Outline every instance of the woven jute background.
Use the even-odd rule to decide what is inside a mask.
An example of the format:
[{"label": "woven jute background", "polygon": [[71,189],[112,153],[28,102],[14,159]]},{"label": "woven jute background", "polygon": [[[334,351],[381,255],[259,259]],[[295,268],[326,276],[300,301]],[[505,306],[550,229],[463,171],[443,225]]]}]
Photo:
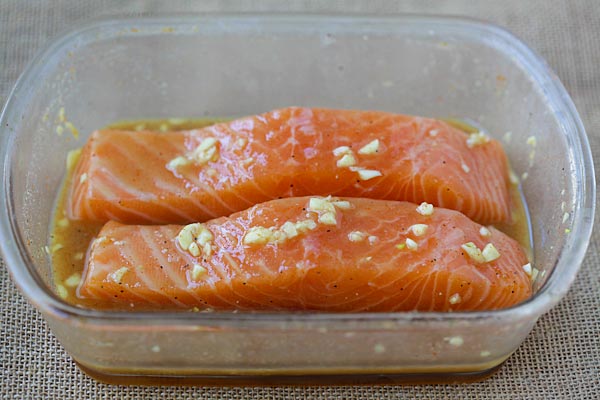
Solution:
[{"label": "woven jute background", "polygon": [[[570,292],[558,306],[540,319],[531,335],[498,373],[484,382],[466,385],[329,387],[194,388],[174,387],[134,387],[114,386],[98,383],[80,372],[52,334],[38,312],[28,304],[16,289],[4,267],[0,266],[0,296],[1,394],[3,399],[129,399],[152,398],[177,399],[205,398],[218,399],[379,399],[405,398],[426,399],[567,399],[600,399],[600,235],[596,229],[586,259]],[[584,121],[596,160],[600,155],[600,8],[597,0],[559,1],[537,0],[474,1],[460,0],[439,2],[418,0],[402,2],[366,1],[324,1],[310,0],[283,2],[260,0],[242,2],[220,1],[189,2],[82,0],[78,1],[0,0],[0,104],[4,103],[11,88],[28,61],[53,36],[88,18],[106,15],[135,15],[148,12],[277,11],[386,14],[404,12],[464,15],[484,19],[505,27],[520,37],[546,59],[569,91]]]}]

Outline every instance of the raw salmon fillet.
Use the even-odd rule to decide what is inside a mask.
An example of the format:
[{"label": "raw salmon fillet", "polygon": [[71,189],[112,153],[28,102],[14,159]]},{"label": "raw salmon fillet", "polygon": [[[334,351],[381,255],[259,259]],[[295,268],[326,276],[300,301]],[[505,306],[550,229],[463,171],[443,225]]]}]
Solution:
[{"label": "raw salmon fillet", "polygon": [[382,112],[300,108],[286,108],[197,130],[165,133],[106,130],[94,132],[83,149],[81,158],[76,168],[69,198],[68,212],[70,219],[102,221],[112,220],[133,224],[189,223],[227,215],[265,201],[285,197],[312,195],[332,195],[431,203],[438,206],[460,211],[475,221],[486,224],[509,221],[511,217],[507,158],[500,144],[483,135],[469,135],[438,120]]},{"label": "raw salmon fillet", "polygon": [[276,200],[257,205],[245,211],[199,224],[181,225],[126,225],[109,221],[91,244],[78,296],[96,301],[99,307],[166,309],[187,308],[226,310],[315,310],[332,312],[485,310],[510,307],[531,296],[531,282],[522,267],[529,261],[517,242],[497,230],[484,228],[457,211],[404,202],[349,198],[300,197]]}]

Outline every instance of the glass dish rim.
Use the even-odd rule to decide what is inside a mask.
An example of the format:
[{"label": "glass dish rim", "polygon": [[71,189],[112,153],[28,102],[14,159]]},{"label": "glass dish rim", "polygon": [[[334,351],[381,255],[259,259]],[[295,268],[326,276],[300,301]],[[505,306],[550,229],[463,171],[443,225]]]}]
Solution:
[{"label": "glass dish rim", "polygon": [[[291,322],[312,322],[320,324],[367,321],[427,321],[432,322],[501,320],[532,316],[537,317],[550,309],[565,295],[582,263],[589,243],[593,227],[595,206],[595,178],[591,151],[585,129],[573,102],[560,81],[544,60],[513,34],[502,28],[484,21],[466,17],[435,15],[401,14],[383,16],[367,15],[326,15],[274,13],[263,14],[249,13],[197,13],[182,15],[144,15],[135,17],[121,16],[104,17],[87,20],[53,39],[37,52],[15,84],[0,115],[0,149],[3,162],[3,179],[0,188],[0,200],[3,205],[0,216],[0,247],[7,267],[14,281],[28,300],[42,312],[63,319],[77,318],[81,322],[100,324],[107,321],[124,323],[145,322],[154,325],[167,324],[221,325],[253,322],[260,325]],[[332,22],[344,24],[376,24],[380,26],[392,23],[425,23],[439,26],[452,24],[454,28],[486,34],[506,50],[511,49],[511,56],[519,60],[536,83],[546,91],[546,95],[562,112],[571,147],[570,157],[581,179],[577,186],[571,232],[563,245],[570,251],[561,253],[553,271],[544,285],[532,298],[511,308],[487,311],[446,313],[438,312],[346,313],[202,313],[202,318],[191,318],[188,313],[157,311],[150,312],[104,311],[80,308],[63,301],[48,289],[33,269],[33,261],[29,256],[13,215],[14,206],[11,191],[12,145],[16,132],[8,122],[17,117],[18,112],[34,79],[44,68],[44,62],[81,35],[112,26],[153,25],[175,25],[183,23],[198,23],[202,21],[259,21],[264,24],[283,22],[314,27],[319,22],[321,27]]]}]

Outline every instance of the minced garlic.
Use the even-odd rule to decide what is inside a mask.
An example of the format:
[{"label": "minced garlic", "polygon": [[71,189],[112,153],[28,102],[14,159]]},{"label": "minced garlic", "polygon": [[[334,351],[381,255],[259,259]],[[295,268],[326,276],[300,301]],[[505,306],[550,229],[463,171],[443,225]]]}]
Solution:
[{"label": "minced garlic", "polygon": [[532,273],[532,268],[531,263],[528,263],[524,265],[523,264],[522,268],[527,275],[531,277]]},{"label": "minced garlic", "polygon": [[462,299],[459,293],[454,293],[449,299],[449,303],[454,305],[459,303],[463,300]]},{"label": "minced garlic", "polygon": [[351,209],[352,207],[351,203],[349,201],[343,200],[340,200],[336,201],[332,201],[331,203],[336,207],[343,210]]},{"label": "minced garlic", "polygon": [[536,146],[537,142],[537,140],[535,136],[530,136],[529,138],[528,136],[526,143],[531,146],[534,147]]},{"label": "minced garlic", "polygon": [[470,172],[470,168],[464,163],[463,164],[462,162],[461,167],[465,173],[469,173]]},{"label": "minced garlic", "polygon": [[60,227],[64,228],[69,226],[69,220],[67,218],[63,218],[58,221],[57,220],[57,225]]},{"label": "minced garlic", "polygon": [[418,244],[414,240],[410,238],[406,238],[405,243],[406,243],[406,247],[411,250],[417,250],[418,248]]},{"label": "minced garlic", "polygon": [[358,242],[363,241],[366,237],[367,239],[368,234],[364,232],[358,231],[353,231],[348,234],[348,236],[349,240],[353,242]]},{"label": "minced garlic", "polygon": [[192,153],[190,157],[192,159],[201,165],[208,163],[210,161],[217,161],[219,157],[219,153],[218,142],[215,138],[211,137],[207,137],[200,143]]},{"label": "minced garlic", "polygon": [[531,280],[533,282],[535,282],[538,276],[539,272],[540,271],[536,268],[534,268],[532,269]]},{"label": "minced garlic", "polygon": [[472,148],[476,146],[485,144],[489,142],[490,140],[489,136],[487,135],[483,132],[480,131],[475,133],[471,133],[467,139],[466,143],[469,148]]},{"label": "minced garlic", "polygon": [[416,211],[420,214],[425,216],[429,216],[433,214],[434,213],[434,209],[433,205],[425,202],[423,202],[417,207]]},{"label": "minced garlic", "polygon": [[325,198],[315,198],[310,198],[309,202],[308,211],[310,211],[318,213],[318,222],[328,225],[337,225],[336,215],[336,211],[335,207],[329,199]]},{"label": "minced garlic", "polygon": [[364,155],[374,154],[378,152],[379,148],[379,140],[375,139],[361,148],[358,152],[359,154]]},{"label": "minced garlic", "polygon": [[168,168],[173,169],[177,169],[178,167],[190,164],[192,162],[187,158],[182,156],[178,156],[170,161],[167,165]]},{"label": "minced garlic", "polygon": [[68,152],[66,160],[66,163],[67,171],[72,171],[72,170],[75,166],[81,154],[81,149],[76,149]]},{"label": "minced garlic", "polygon": [[194,264],[191,273],[191,277],[193,280],[197,280],[200,276],[207,272],[206,268],[205,268],[199,264]]},{"label": "minced garlic", "polygon": [[498,251],[492,243],[488,243],[484,248],[482,252],[482,254],[486,262],[490,262],[495,260],[499,258],[500,257],[500,253]]},{"label": "minced garlic", "polygon": [[271,243],[279,244],[284,242],[308,231],[316,229],[317,225],[313,220],[307,219],[295,223],[288,221],[286,222],[278,229],[274,227],[268,228],[260,226],[256,226],[249,229],[244,236],[243,243],[247,245],[257,245]]},{"label": "minced garlic", "polygon": [[348,167],[356,165],[356,160],[353,154],[351,153],[347,153],[349,154],[345,154],[337,161],[336,165],[341,168],[346,167]]},{"label": "minced garlic", "polygon": [[450,337],[444,338],[449,344],[453,346],[458,347],[462,346],[464,343],[464,339],[460,336],[452,336],[454,337]]},{"label": "minced garlic", "polygon": [[438,129],[433,129],[429,131],[429,135],[432,137],[434,137],[438,135],[439,131]]},{"label": "minced garlic", "polygon": [[204,224],[199,223],[195,223],[184,226],[179,233],[177,237],[178,243],[182,249],[189,252],[192,256],[197,257],[202,253],[209,257],[212,253],[212,245],[213,236],[211,232]]},{"label": "minced garlic", "polygon": [[472,242],[469,242],[462,245],[461,246],[461,247],[467,254],[470,258],[479,263],[484,263],[485,259],[482,254],[481,250]]},{"label": "minced garlic", "polygon": [[418,237],[421,236],[425,235],[428,227],[428,225],[424,224],[415,224],[411,226],[410,225],[409,230],[413,232],[414,235]]},{"label": "minced garlic", "polygon": [[77,287],[79,284],[81,280],[81,274],[77,273],[75,273],[70,276],[64,281],[64,285],[68,287]]},{"label": "minced garlic", "polygon": [[373,245],[378,239],[377,236],[371,235],[368,238],[369,244]]},{"label": "minced garlic", "polygon": [[337,157],[341,156],[341,155],[350,153],[353,151],[347,146],[342,146],[335,148],[333,151],[334,156]]},{"label": "minced garlic", "polygon": [[68,292],[66,288],[62,285],[61,284],[57,284],[56,286],[56,290],[59,297],[63,299],[66,299],[68,296]]},{"label": "minced garlic", "polygon": [[79,181],[81,185],[83,183],[87,180],[87,173],[83,173],[80,177]]},{"label": "minced garlic", "polygon": [[362,169],[357,171],[360,179],[364,181],[372,179],[383,175],[382,174],[381,172],[377,170],[372,170]]},{"label": "minced garlic", "polygon": [[122,281],[123,277],[129,270],[130,269],[126,267],[122,267],[117,270],[109,274],[108,277],[113,281],[117,283],[119,283]]},{"label": "minced garlic", "polygon": [[479,231],[479,233],[482,237],[487,238],[491,236],[491,231],[486,227],[484,227],[482,226]]}]

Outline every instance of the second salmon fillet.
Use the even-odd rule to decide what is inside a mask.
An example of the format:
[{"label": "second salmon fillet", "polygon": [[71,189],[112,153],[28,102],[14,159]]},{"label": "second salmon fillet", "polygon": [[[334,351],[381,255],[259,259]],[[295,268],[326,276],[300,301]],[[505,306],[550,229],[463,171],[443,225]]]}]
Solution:
[{"label": "second salmon fillet", "polygon": [[531,296],[531,284],[523,267],[528,260],[517,242],[497,230],[476,224],[459,212],[412,203],[352,198],[341,199],[314,197],[302,197],[270,201],[233,215],[212,220],[204,224],[149,226],[107,223],[91,245],[78,294],[102,308],[196,309],[243,310],[310,310],[356,312],[363,311],[409,311],[485,310],[510,307]]},{"label": "second salmon fillet", "polygon": [[231,214],[262,202],[283,197],[314,195],[331,195],[430,203],[459,211],[480,223],[508,222],[511,218],[507,158],[500,144],[482,134],[468,134],[438,120],[373,111],[356,111],[302,108],[286,108],[197,130],[165,133],[107,130],[94,132],[84,148],[74,174],[68,209],[70,219],[104,221],[113,220],[126,223],[189,223]]}]

